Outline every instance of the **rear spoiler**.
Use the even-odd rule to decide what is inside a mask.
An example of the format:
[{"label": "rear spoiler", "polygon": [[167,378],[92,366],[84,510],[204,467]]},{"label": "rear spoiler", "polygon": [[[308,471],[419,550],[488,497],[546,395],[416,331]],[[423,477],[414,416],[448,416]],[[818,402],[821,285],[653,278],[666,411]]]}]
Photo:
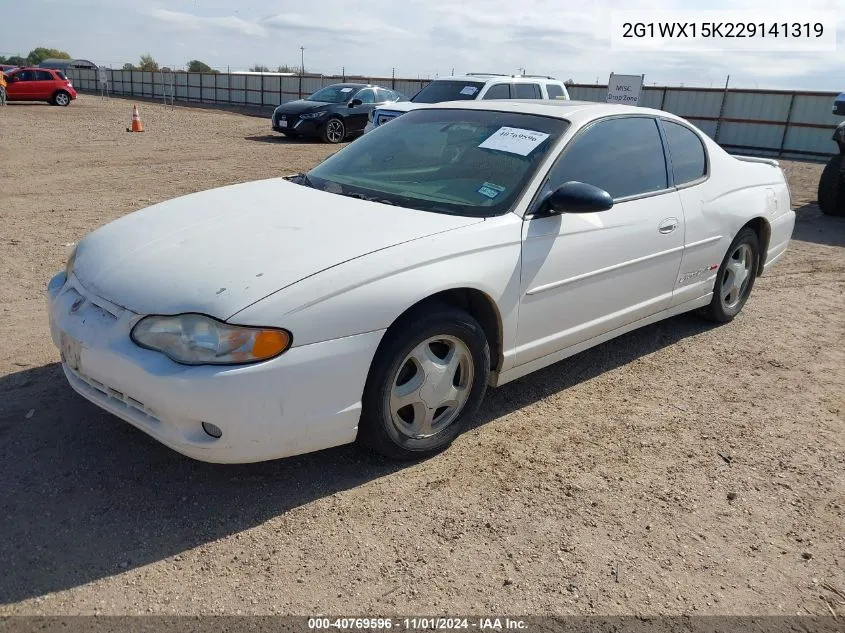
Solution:
[{"label": "rear spoiler", "polygon": [[779,162],[776,160],[768,158],[757,157],[741,155],[732,155],[733,157],[739,160],[746,162],[759,163],[768,164],[775,167],[780,167]]}]

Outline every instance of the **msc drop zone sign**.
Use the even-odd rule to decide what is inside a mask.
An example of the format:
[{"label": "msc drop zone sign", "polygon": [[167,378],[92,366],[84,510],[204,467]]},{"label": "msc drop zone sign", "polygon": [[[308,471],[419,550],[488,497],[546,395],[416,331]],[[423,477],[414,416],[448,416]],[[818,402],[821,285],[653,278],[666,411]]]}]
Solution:
[{"label": "msc drop zone sign", "polygon": [[606,102],[619,104],[632,105],[636,106],[638,103],[643,82],[644,75],[618,75],[611,73],[608,84],[608,90]]}]

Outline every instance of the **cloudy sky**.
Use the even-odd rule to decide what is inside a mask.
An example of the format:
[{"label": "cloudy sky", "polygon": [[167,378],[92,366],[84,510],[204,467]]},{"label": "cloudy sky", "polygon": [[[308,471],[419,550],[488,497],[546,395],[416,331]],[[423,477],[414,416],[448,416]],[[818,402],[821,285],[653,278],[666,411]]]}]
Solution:
[{"label": "cloudy sky", "polygon": [[[280,64],[298,65],[303,45],[306,69],[327,74],[345,72],[388,77],[394,67],[398,76],[431,77],[471,71],[516,73],[520,70],[588,83],[605,82],[609,72],[645,74],[647,84],[723,85],[729,73],[732,86],[845,90],[845,0],[811,0],[799,3],[776,0],[656,0],[630,3],[623,0],[401,0],[241,0],[184,0],[164,2],[155,0],[0,0],[4,26],[0,54],[24,54],[38,45],[68,50],[72,55],[115,67],[149,52],[161,64],[181,68],[189,59],[199,59],[216,68],[243,70],[256,63],[274,67]],[[719,9],[758,9],[761,20],[777,8],[838,9],[839,53],[612,53],[609,36],[610,14],[614,8]]]}]

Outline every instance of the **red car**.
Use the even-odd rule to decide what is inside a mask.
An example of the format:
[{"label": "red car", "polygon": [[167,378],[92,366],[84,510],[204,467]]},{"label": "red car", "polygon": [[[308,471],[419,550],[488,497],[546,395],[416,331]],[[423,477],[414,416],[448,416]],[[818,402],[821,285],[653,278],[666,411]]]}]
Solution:
[{"label": "red car", "polygon": [[7,83],[7,100],[12,101],[46,101],[61,106],[68,106],[72,100],[77,98],[77,93],[63,72],[53,69],[31,68],[19,68],[6,73]]}]

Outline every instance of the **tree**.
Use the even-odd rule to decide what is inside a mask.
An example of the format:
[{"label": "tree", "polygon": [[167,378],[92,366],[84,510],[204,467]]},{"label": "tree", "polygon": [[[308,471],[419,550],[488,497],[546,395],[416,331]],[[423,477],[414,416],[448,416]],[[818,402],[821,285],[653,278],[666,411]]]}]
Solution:
[{"label": "tree", "polygon": [[254,66],[250,68],[251,73],[252,72],[270,72],[269,68],[266,66],[259,64],[255,64]]},{"label": "tree", "polygon": [[7,58],[5,63],[9,65],[16,66],[27,66],[28,64],[27,59],[17,55],[13,56]]},{"label": "tree", "polygon": [[69,53],[56,49],[42,47],[38,47],[30,51],[26,59],[26,63],[32,66],[36,66],[46,59],[72,59]]},{"label": "tree", "polygon": [[159,71],[159,66],[158,64],[149,53],[141,56],[139,66],[139,70],[151,72],[155,72]]},{"label": "tree", "polygon": [[286,65],[279,65],[276,72],[283,73],[300,73],[300,67],[294,67],[284,64]]},{"label": "tree", "polygon": [[130,71],[137,70],[137,68],[134,64],[130,63],[125,63],[122,68],[122,70],[126,71]]},{"label": "tree", "polygon": [[213,69],[205,63],[199,60],[192,60],[188,62],[187,67],[188,72],[211,73],[215,73],[219,71]]},{"label": "tree", "polygon": [[565,84],[563,85],[570,86],[575,84],[574,80],[570,78],[563,83]]}]

